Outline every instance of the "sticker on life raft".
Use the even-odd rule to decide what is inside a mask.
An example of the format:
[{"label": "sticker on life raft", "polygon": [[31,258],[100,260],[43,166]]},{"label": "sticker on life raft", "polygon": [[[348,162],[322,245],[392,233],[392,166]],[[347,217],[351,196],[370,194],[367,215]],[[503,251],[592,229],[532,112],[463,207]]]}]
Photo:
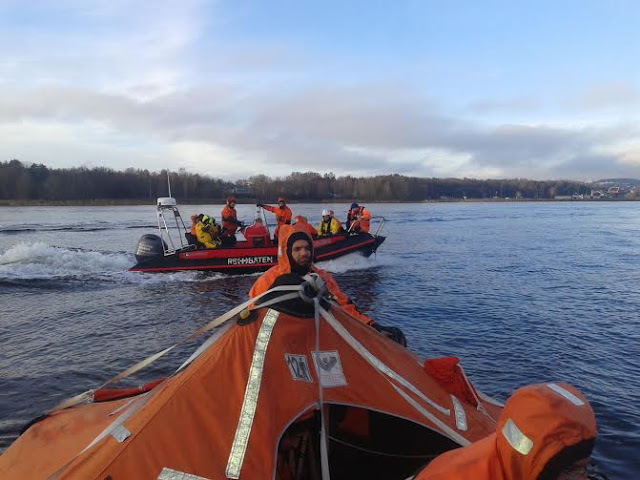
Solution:
[{"label": "sticker on life raft", "polygon": [[310,372],[306,355],[289,354],[285,354],[285,360],[287,364],[291,375],[294,381],[314,382]]},{"label": "sticker on life raft", "polygon": [[210,480],[210,479],[179,471],[164,467],[158,476],[156,480]]},{"label": "sticker on life raft", "polygon": [[339,353],[336,351],[322,351],[318,352],[312,352],[315,366],[320,382],[321,386],[326,387],[334,387],[347,385],[346,379],[341,365]]}]

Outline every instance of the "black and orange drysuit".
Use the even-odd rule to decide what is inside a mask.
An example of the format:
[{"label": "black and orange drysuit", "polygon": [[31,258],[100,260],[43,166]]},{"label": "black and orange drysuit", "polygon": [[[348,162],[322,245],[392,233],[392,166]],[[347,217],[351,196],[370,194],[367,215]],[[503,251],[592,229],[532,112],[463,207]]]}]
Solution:
[{"label": "black and orange drysuit", "polygon": [[279,203],[283,203],[285,205],[273,206],[262,204],[257,204],[266,210],[271,212],[276,215],[277,226],[274,232],[274,237],[278,237],[280,229],[283,225],[291,225],[292,216],[292,212],[290,208],[286,204],[285,199],[281,197],[278,200]]},{"label": "black and orange drysuit", "polygon": [[527,386],[518,389],[507,401],[497,425],[496,432],[470,445],[441,454],[415,476],[415,480],[557,480],[561,472],[576,462],[589,457],[596,438],[596,423],[593,410],[584,395],[572,386],[562,383],[547,383]]},{"label": "black and orange drysuit", "polygon": [[221,215],[223,231],[222,233],[223,235],[234,236],[239,226],[239,223],[237,219],[237,213],[234,206],[230,206],[233,202],[235,204],[235,197],[228,197],[227,202],[225,206],[222,210]]},{"label": "black and orange drysuit", "polygon": [[268,290],[278,276],[292,273],[296,273],[300,275],[304,275],[308,273],[317,273],[324,281],[333,298],[342,308],[345,311],[364,323],[372,325],[373,321],[368,317],[357,310],[355,306],[349,299],[340,289],[338,285],[329,273],[311,264],[307,271],[302,272],[295,268],[291,255],[291,251],[293,244],[296,240],[304,239],[308,240],[311,246],[311,258],[313,258],[313,242],[304,223],[298,223],[292,226],[284,226],[278,239],[278,264],[272,267],[256,280],[249,293],[249,297],[253,298]]}]

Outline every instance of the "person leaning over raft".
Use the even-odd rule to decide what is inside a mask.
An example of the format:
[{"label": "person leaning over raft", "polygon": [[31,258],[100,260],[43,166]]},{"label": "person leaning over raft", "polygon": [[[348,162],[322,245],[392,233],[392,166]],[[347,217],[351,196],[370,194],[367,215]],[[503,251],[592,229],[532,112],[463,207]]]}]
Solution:
[{"label": "person leaning over raft", "polygon": [[205,248],[210,249],[217,248],[221,243],[218,237],[220,233],[220,230],[214,219],[206,215],[199,216],[200,219],[196,225],[196,235],[198,242],[204,245]]},{"label": "person leaning over raft", "polygon": [[293,273],[303,276],[309,273],[316,273],[323,279],[335,301],[347,312],[362,322],[380,330],[379,326],[370,318],[358,311],[356,307],[340,289],[338,285],[329,273],[313,265],[313,242],[304,224],[300,223],[292,226],[284,226],[279,236],[278,263],[256,280],[249,293],[249,297],[253,298],[268,290],[278,276]]},{"label": "person leaning over raft", "polygon": [[278,235],[280,228],[284,225],[291,225],[292,216],[292,212],[288,206],[286,206],[286,199],[283,197],[278,197],[278,207],[276,207],[264,204],[257,204],[257,206],[262,208],[275,214],[277,222],[277,226],[274,232],[274,238],[277,242]]},{"label": "person leaning over raft", "polygon": [[572,386],[562,383],[547,383],[526,386],[519,389],[507,400],[497,425],[496,432],[473,444],[446,452],[437,457],[415,476],[414,480],[587,480],[587,467],[596,437],[596,422],[594,413],[586,397]]},{"label": "person leaning over raft", "polygon": [[339,222],[332,216],[329,210],[326,209],[322,211],[322,219],[317,228],[319,237],[320,236],[335,235],[341,231],[341,226]]}]

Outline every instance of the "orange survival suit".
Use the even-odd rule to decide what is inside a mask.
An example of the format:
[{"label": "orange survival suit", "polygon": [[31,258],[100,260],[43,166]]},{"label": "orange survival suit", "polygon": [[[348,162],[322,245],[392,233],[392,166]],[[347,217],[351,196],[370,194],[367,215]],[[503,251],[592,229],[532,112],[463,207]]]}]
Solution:
[{"label": "orange survival suit", "polygon": [[441,454],[415,476],[415,480],[555,480],[563,469],[575,462],[590,456],[596,438],[596,424],[594,412],[584,395],[572,386],[564,383],[546,383],[527,386],[518,389],[507,401],[497,425],[496,432],[473,444]]},{"label": "orange survival suit", "polygon": [[364,323],[370,325],[374,323],[372,319],[359,312],[355,306],[349,299],[340,289],[338,285],[329,273],[312,265],[308,272],[297,272],[292,266],[291,250],[294,242],[300,239],[307,239],[310,243],[313,257],[313,241],[310,236],[304,223],[299,223],[292,226],[284,226],[278,239],[278,264],[272,267],[256,280],[249,293],[249,297],[253,298],[268,290],[278,276],[293,273],[304,274],[313,272],[318,274],[325,282],[329,291],[333,296],[335,301],[347,312]]},{"label": "orange survival suit", "polygon": [[238,228],[239,224],[237,217],[237,213],[235,209],[235,205],[236,199],[232,195],[226,199],[226,204],[221,213],[223,231],[223,235],[234,236]]},{"label": "orange survival suit", "polygon": [[318,231],[312,225],[308,223],[308,221],[306,217],[301,215],[299,215],[295,217],[295,224],[297,225],[298,223],[302,224],[306,227],[308,232],[312,237],[313,238],[318,236]]},{"label": "orange survival suit", "polygon": [[288,206],[286,206],[286,199],[282,197],[278,197],[278,203],[283,205],[276,206],[272,206],[263,204],[257,204],[257,206],[264,208],[264,209],[273,213],[276,215],[277,226],[274,232],[274,237],[278,237],[280,229],[284,225],[290,225],[292,218],[292,212]]}]

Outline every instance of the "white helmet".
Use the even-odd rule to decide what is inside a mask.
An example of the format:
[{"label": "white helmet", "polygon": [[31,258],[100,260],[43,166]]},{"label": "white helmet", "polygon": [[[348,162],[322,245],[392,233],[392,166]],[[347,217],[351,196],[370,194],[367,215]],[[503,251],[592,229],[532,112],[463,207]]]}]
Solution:
[{"label": "white helmet", "polygon": [[328,216],[330,215],[330,211],[326,209],[325,208],[322,212],[322,216]]}]

